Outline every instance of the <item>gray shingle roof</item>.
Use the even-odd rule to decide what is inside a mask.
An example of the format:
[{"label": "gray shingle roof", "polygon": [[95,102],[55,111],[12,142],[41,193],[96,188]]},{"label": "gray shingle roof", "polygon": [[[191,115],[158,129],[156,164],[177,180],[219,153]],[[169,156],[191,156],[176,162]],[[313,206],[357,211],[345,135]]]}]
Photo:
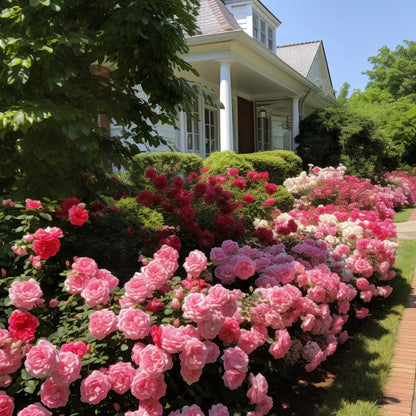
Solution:
[{"label": "gray shingle roof", "polygon": [[298,72],[305,77],[307,77],[316,55],[319,47],[323,41],[313,41],[309,42],[278,46],[276,50],[277,56],[279,57]]},{"label": "gray shingle roof", "polygon": [[197,23],[201,35],[206,35],[219,33],[234,30],[241,30],[241,28],[232,14],[221,0],[201,0],[200,5],[199,14],[197,18]]}]

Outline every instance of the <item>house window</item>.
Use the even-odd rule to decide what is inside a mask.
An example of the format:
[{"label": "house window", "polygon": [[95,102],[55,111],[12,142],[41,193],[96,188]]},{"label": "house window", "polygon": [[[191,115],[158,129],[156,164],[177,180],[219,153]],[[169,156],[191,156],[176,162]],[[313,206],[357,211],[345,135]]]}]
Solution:
[{"label": "house window", "polygon": [[274,42],[274,28],[266,23],[263,19],[254,13],[253,13],[252,17],[253,27],[253,38],[254,38],[266,47],[271,50],[273,50]]},{"label": "house window", "polygon": [[211,106],[206,102],[205,103],[197,97],[194,102],[190,111],[186,111],[186,151],[190,153],[196,153],[203,157],[209,156],[212,152],[219,150],[218,127],[218,109]]},{"label": "house window", "polygon": [[267,114],[264,110],[260,110],[257,119],[257,132],[256,151],[265,151],[271,149],[270,142],[270,119]]},{"label": "house window", "polygon": [[255,14],[254,13],[252,18],[253,20],[253,38],[257,39],[258,37],[258,16]]},{"label": "house window", "polygon": [[199,122],[200,124],[199,115],[199,101],[197,96],[193,104],[191,111],[188,111],[186,115],[187,125],[187,133],[186,131],[187,139],[187,151],[191,153],[200,153],[200,133]]},{"label": "house window", "polygon": [[205,108],[205,118],[204,122],[205,126],[205,131],[206,155],[204,156],[208,156],[213,152],[219,150],[218,142],[217,125],[217,111],[213,109],[209,108]]}]

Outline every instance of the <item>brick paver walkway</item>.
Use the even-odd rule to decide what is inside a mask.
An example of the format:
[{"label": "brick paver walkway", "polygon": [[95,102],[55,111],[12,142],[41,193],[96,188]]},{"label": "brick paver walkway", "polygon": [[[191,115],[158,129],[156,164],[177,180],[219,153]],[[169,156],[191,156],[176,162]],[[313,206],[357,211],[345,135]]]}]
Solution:
[{"label": "brick paver walkway", "polygon": [[[410,295],[404,310],[400,326],[393,359],[388,381],[385,387],[384,403],[381,410],[391,416],[416,416],[416,407],[413,403],[415,393],[416,355],[416,266]],[[416,221],[416,210],[414,210],[408,221]]]}]

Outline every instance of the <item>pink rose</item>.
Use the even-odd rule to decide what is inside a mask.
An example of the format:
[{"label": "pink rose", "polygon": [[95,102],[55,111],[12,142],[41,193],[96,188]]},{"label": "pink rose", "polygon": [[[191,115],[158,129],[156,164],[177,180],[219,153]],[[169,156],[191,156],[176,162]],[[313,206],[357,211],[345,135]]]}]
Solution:
[{"label": "pink rose", "polygon": [[206,318],[206,314],[210,311],[210,306],[207,300],[205,295],[201,293],[191,293],[185,297],[183,305],[182,304],[183,315],[185,319],[189,319],[195,322],[202,321]]},{"label": "pink rose", "polygon": [[237,263],[235,266],[235,272],[236,276],[242,280],[246,280],[248,279],[255,274],[255,262],[248,257],[241,255],[237,255],[239,256],[235,256]]},{"label": "pink rose", "polygon": [[185,406],[183,407],[181,415],[184,416],[204,416],[204,414],[201,409],[198,405],[195,404],[190,406]]},{"label": "pink rose", "polygon": [[203,342],[207,349],[207,355],[206,362],[207,364],[216,362],[220,354],[220,351],[218,345],[211,341],[207,340]]},{"label": "pink rose", "polygon": [[73,205],[68,211],[68,216],[69,220],[72,225],[81,226],[87,221],[88,221],[89,215],[88,217],[88,212],[87,210],[82,208],[77,205]]},{"label": "pink rose", "polygon": [[140,414],[143,416],[162,416],[163,412],[163,407],[160,402],[156,399],[152,398],[148,399],[142,400],[139,403],[139,407],[138,411],[143,413]]},{"label": "pink rose", "polygon": [[[82,365],[82,361],[80,357],[72,352],[67,351],[67,352],[61,350],[59,353],[59,362],[54,371],[50,374],[56,384],[60,386],[67,386],[73,382],[80,378],[80,373]],[[46,404],[43,400],[42,402]]]},{"label": "pink rose", "polygon": [[96,278],[91,278],[93,279],[87,281],[85,286],[81,292],[81,297],[83,297],[87,306],[92,308],[98,305],[104,305],[110,302],[110,289],[107,281]]},{"label": "pink rose", "polygon": [[275,333],[277,340],[278,341],[274,343],[270,346],[269,351],[272,356],[276,359],[283,358],[289,350],[291,345],[291,340],[290,335],[286,329],[282,329],[284,330],[277,330]]},{"label": "pink rose", "polygon": [[36,255],[45,260],[56,255],[60,248],[61,243],[58,239],[63,237],[63,233],[59,228],[55,227],[48,227],[45,229],[39,229],[35,232],[34,236],[35,238],[33,242],[33,249]]},{"label": "pink rose", "polygon": [[150,316],[141,310],[137,309],[127,308],[129,309],[122,309],[119,314],[117,326],[119,330],[123,332],[126,338],[135,340],[144,338],[149,334],[150,330]]},{"label": "pink rose", "polygon": [[231,369],[225,371],[223,377],[222,377],[224,381],[224,385],[231,390],[234,390],[241,386],[245,378],[246,374],[246,372],[235,368],[231,368]]},{"label": "pink rose", "polygon": [[227,407],[224,405],[220,403],[219,404],[213,405],[209,410],[208,416],[229,416],[229,412]]},{"label": "pink rose", "polygon": [[117,329],[117,325],[118,319],[112,310],[106,309],[102,309],[91,314],[88,327],[90,332],[93,336],[99,340],[101,340],[111,333]]},{"label": "pink rose", "polygon": [[186,257],[185,262],[183,266],[186,271],[190,275],[194,278],[198,278],[202,272],[206,269],[207,263],[207,258],[204,253],[199,250],[194,250],[189,253],[188,257]]},{"label": "pink rose", "polygon": [[237,369],[246,372],[248,367],[248,360],[249,362],[248,356],[242,349],[238,347],[232,347],[225,350],[223,354],[222,358],[224,362],[224,369],[226,370],[233,369]]},{"label": "pink rose", "polygon": [[148,373],[138,370],[131,384],[131,392],[136,398],[140,400],[152,399],[159,399],[165,395],[167,386],[164,380],[164,375],[160,374],[156,376],[151,377]]},{"label": "pink rose", "polygon": [[97,264],[93,259],[86,257],[78,257],[72,265],[72,270],[76,272],[81,275],[83,275],[86,277],[91,278],[96,277],[98,272],[98,268]]},{"label": "pink rose", "polygon": [[261,403],[267,394],[268,390],[268,384],[264,376],[260,373],[255,376],[250,372],[249,379],[250,386],[251,386],[247,392],[247,396],[250,400],[250,404]]},{"label": "pink rose", "polygon": [[363,319],[368,315],[369,311],[367,308],[363,307],[359,310],[357,310],[355,316],[359,319]]},{"label": "pink rose", "polygon": [[124,287],[126,296],[134,301],[139,304],[143,303],[147,298],[152,296],[153,289],[147,280],[145,275],[141,273],[135,273],[131,279],[125,283]]},{"label": "pink rose", "polygon": [[33,200],[29,198],[26,198],[25,202],[26,204],[26,209],[29,210],[34,210],[41,207],[41,201],[37,200]]},{"label": "pink rose", "polygon": [[140,350],[139,355],[140,370],[143,370],[151,376],[161,374],[168,370],[172,368],[173,364],[170,355],[162,349],[155,345],[150,344]]},{"label": "pink rose", "polygon": [[88,280],[85,276],[76,272],[71,272],[71,273],[67,275],[65,280],[64,283],[64,287],[67,292],[73,295],[78,294],[80,294],[86,285],[86,284]]},{"label": "pink rose", "polygon": [[54,382],[51,378],[47,378],[43,383],[41,387],[41,402],[49,408],[53,409],[65,406],[67,404],[70,392],[68,385],[59,385]]},{"label": "pink rose", "polygon": [[58,365],[59,361],[59,356],[57,351],[56,346],[45,340],[40,340],[38,344],[30,349],[26,356],[25,367],[28,372],[33,376],[37,378],[41,378],[50,375],[54,372]]},{"label": "pink rose", "polygon": [[225,319],[221,314],[214,311],[212,311],[206,314],[206,319],[198,322],[197,327],[200,337],[207,339],[212,339],[216,337],[221,329],[225,320]]},{"label": "pink rose", "polygon": [[44,305],[44,301],[41,297],[43,293],[37,281],[32,278],[30,280],[21,282],[17,281],[13,282],[9,290],[9,295],[11,304],[18,308],[30,310],[37,306],[41,307]]},{"label": "pink rose", "polygon": [[207,348],[205,344],[199,340],[195,338],[191,338],[186,341],[183,351],[179,355],[181,361],[181,365],[189,368],[194,370],[201,369],[205,366],[207,360],[208,352]]},{"label": "pink rose", "polygon": [[53,414],[50,412],[39,403],[33,403],[35,404],[31,404],[18,412],[16,416],[50,416]]},{"label": "pink rose", "polygon": [[81,401],[85,403],[92,404],[97,404],[106,398],[108,393],[111,388],[111,384],[109,380],[107,375],[100,371],[95,370],[81,382]]},{"label": "pink rose", "polygon": [[120,394],[124,394],[129,390],[136,372],[136,371],[131,364],[132,363],[122,362],[110,365],[107,375],[112,387],[111,387],[116,393]]},{"label": "pink rose", "polygon": [[202,369],[192,369],[186,366],[182,365],[181,368],[180,373],[184,381],[189,385],[198,382],[202,374]]},{"label": "pink rose", "polygon": [[105,269],[99,269],[98,272],[97,278],[103,280],[107,282],[109,286],[110,292],[114,291],[117,287],[119,283],[119,279],[116,277],[109,271]]},{"label": "pink rose", "polygon": [[171,325],[163,325],[159,327],[161,332],[161,336],[160,347],[169,353],[176,353],[180,352],[183,348],[188,337],[184,333],[181,328],[177,328]]},{"label": "pink rose", "polygon": [[148,284],[153,290],[158,289],[165,285],[169,279],[173,276],[173,269],[168,261],[162,258],[159,258],[152,261],[147,265],[141,269],[141,271]]},{"label": "pink rose", "polygon": [[210,253],[210,257],[211,261],[215,263],[217,265],[225,264],[229,258],[229,255],[225,253],[225,252],[222,248],[218,247],[215,247],[211,249]]},{"label": "pink rose", "polygon": [[0,415],[5,416],[12,416],[15,405],[14,406],[14,401],[13,397],[7,395],[5,391],[0,391]]},{"label": "pink rose", "polygon": [[224,251],[226,254],[230,255],[238,253],[239,247],[238,243],[232,240],[224,240],[221,245],[221,247]]}]

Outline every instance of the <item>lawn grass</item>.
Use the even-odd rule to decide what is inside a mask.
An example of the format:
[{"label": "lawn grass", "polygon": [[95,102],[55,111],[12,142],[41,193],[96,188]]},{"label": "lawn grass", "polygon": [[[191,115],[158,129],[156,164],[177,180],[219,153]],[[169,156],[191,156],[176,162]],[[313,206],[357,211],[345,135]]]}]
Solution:
[{"label": "lawn grass", "polygon": [[387,380],[393,354],[400,321],[404,306],[409,295],[416,259],[416,240],[406,240],[400,243],[398,256],[395,268],[397,274],[395,279],[390,282],[394,289],[390,297],[379,303],[370,316],[363,325],[340,350],[341,357],[335,365],[335,382],[326,392],[323,398],[323,405],[315,414],[319,416],[379,416],[384,415],[379,408],[383,395],[383,388]]},{"label": "lawn grass", "polygon": [[415,208],[413,205],[413,207],[405,208],[396,213],[394,217],[394,221],[395,223],[402,222],[406,222]]}]

